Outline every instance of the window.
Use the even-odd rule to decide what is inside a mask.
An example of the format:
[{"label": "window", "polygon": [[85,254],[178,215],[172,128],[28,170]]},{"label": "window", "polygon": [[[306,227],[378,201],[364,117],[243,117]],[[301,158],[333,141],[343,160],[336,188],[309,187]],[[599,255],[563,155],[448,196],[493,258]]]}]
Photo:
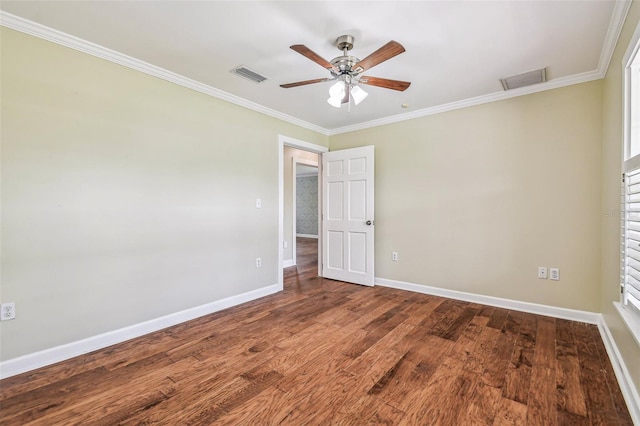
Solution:
[{"label": "window", "polygon": [[628,142],[627,140],[628,151],[627,160],[640,154],[640,55],[636,49],[635,54],[628,65],[625,70],[625,81],[627,92],[627,105],[625,129],[627,134]]},{"label": "window", "polygon": [[621,295],[620,303],[615,305],[640,346],[640,51],[640,23],[636,30],[623,60],[624,74],[623,78],[625,107],[624,116],[624,154],[622,200],[622,206],[624,214],[622,218]]}]

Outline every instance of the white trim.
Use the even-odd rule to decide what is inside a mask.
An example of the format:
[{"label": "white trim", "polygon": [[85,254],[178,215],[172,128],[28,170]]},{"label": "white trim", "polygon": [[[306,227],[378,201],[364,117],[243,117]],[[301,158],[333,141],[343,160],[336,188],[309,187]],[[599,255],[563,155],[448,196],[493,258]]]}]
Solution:
[{"label": "white trim", "polygon": [[632,335],[637,345],[640,347],[640,323],[637,316],[633,314],[623,307],[622,303],[616,302],[612,302],[617,311],[619,315]]},{"label": "white trim", "polygon": [[34,22],[0,10],[0,25],[56,43],[112,62],[179,85],[196,91],[249,109],[284,121],[328,136],[328,130],[314,124],[280,112],[221,90],[159,67],[110,49]]},{"label": "white trim", "polygon": [[601,79],[605,76],[599,71],[595,70],[566,77],[554,79],[547,82],[512,90],[499,92],[439,105],[418,110],[408,113],[396,115],[370,121],[342,127],[329,130],[329,136],[386,125],[423,117],[498,101],[531,94],[595,80]]},{"label": "white trim", "polygon": [[600,320],[601,315],[599,313],[577,310],[502,298],[458,291],[411,283],[380,278],[376,278],[376,285],[443,297],[486,305],[526,312],[541,315],[593,324],[597,324]]},{"label": "white trim", "polygon": [[631,66],[640,48],[640,22],[639,22],[630,40],[622,60],[623,100],[623,150],[624,154],[623,163],[623,170],[625,173],[638,167],[639,164],[640,154],[630,157],[631,141],[631,99]]},{"label": "white trim", "polygon": [[71,48],[145,73],[264,114],[319,133],[329,136],[375,127],[496,101],[558,88],[604,78],[631,3],[625,0],[616,1],[599,60],[597,70],[551,80],[545,83],[514,90],[494,93],[435,106],[411,112],[333,129],[327,129],[247,100],[134,58],[65,33],[5,12],[0,11],[0,25],[19,31]]},{"label": "white trim", "polygon": [[[278,244],[278,284],[281,291],[283,288],[283,270],[284,264],[283,260],[284,242],[284,147],[289,146],[320,154],[324,152],[328,152],[328,147],[307,142],[279,134],[278,139],[278,181],[279,185],[278,194]],[[322,241],[319,241],[319,253],[320,253]],[[321,276],[321,269],[319,265],[318,275]],[[319,164],[319,174],[321,169]],[[320,264],[320,255],[318,263]]]},{"label": "white trim", "polygon": [[320,237],[317,235],[307,234],[303,234],[298,233],[297,232],[296,237],[308,238],[317,239]]},{"label": "white trim", "polygon": [[291,267],[296,265],[293,259],[288,259],[283,261],[283,268],[286,268]]},{"label": "white trim", "polygon": [[598,66],[595,70],[569,76],[553,79],[547,82],[514,90],[496,92],[489,94],[426,108],[403,114],[396,115],[370,121],[328,130],[329,136],[380,126],[465,108],[540,92],[601,79],[605,77],[619,37],[623,27],[627,14],[632,2],[631,0],[615,1],[614,7],[599,59]]},{"label": "white trim", "polygon": [[[632,128],[635,116],[632,116],[632,105],[633,101],[632,92],[632,83],[631,68],[634,62],[639,58],[640,52],[640,23],[638,23],[628,45],[622,60],[623,102],[623,156],[622,169],[624,173],[629,173],[640,167],[640,153],[634,156],[629,158],[631,154],[631,148]],[[628,181],[623,186],[622,192],[623,196],[622,210],[626,213],[623,222],[623,232],[621,241],[623,254],[621,261],[621,265],[624,269],[621,285],[623,287],[623,291],[619,297],[622,302],[626,296],[626,286],[632,286],[627,281],[626,268],[627,256],[626,245],[628,236],[627,223],[627,190]],[[632,335],[636,344],[640,347],[640,316],[636,313],[631,312],[620,303],[614,302],[614,305],[619,315]]]},{"label": "white trim", "polygon": [[206,315],[244,303],[278,292],[280,288],[275,284],[195,307],[187,309],[133,325],[44,350],[0,362],[0,379],[6,378],[59,362],[135,338]]},{"label": "white trim", "polygon": [[284,142],[285,138],[282,135],[278,135],[278,185],[279,183],[278,192],[278,254],[277,275],[278,273],[277,283],[281,292],[284,288],[283,282],[284,280],[284,275],[283,271],[284,265],[283,259],[284,255],[284,178]]},{"label": "white trim", "polygon": [[297,187],[297,162],[295,156],[292,160],[292,207],[291,205],[292,213],[292,243],[291,241],[293,263],[297,265],[297,244],[295,236],[297,228],[297,207],[296,203]]},{"label": "white trim", "polygon": [[640,49],[640,45],[638,43],[640,40],[640,22],[639,22],[629,42],[629,44],[622,60],[622,64],[623,68],[627,68],[631,66],[633,60],[638,53]]},{"label": "white trim", "polygon": [[293,138],[286,136],[280,135],[278,140],[282,140],[283,144],[284,145],[303,150],[313,152],[319,154],[329,151],[329,148],[325,146],[319,145],[301,140]]},{"label": "white trim", "polygon": [[602,316],[597,324],[610,360],[619,385],[634,424],[640,425],[640,396],[636,387],[616,344],[611,332]]},{"label": "white trim", "polygon": [[[457,291],[417,284],[380,278],[376,278],[376,285],[443,297],[525,312],[593,324],[597,325],[601,335],[619,385],[634,424],[640,425],[640,396],[637,389],[607,325],[602,315],[598,313],[569,309],[514,300]],[[613,305],[620,305],[615,301]]]},{"label": "white trim", "polygon": [[640,425],[640,397],[637,389],[607,325],[602,315],[598,313],[570,309],[481,295],[392,280],[376,278],[376,285],[382,286],[465,301],[552,317],[588,323],[597,325],[601,335],[619,385],[634,424]]},{"label": "white trim", "polygon": [[615,2],[612,14],[599,60],[598,66],[598,70],[601,74],[603,79],[605,77],[615,50],[620,34],[623,28],[626,17],[632,3],[632,0],[621,0]]}]

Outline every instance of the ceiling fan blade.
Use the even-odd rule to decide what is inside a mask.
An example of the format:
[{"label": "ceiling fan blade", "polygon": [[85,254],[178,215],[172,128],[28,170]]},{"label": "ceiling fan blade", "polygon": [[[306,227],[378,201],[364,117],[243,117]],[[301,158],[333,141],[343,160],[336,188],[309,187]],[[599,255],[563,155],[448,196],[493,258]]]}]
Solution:
[{"label": "ceiling fan blade", "polygon": [[290,48],[304,56],[323,67],[331,71],[336,69],[332,64],[320,56],[304,45],[291,45]]},{"label": "ceiling fan blade", "polygon": [[301,86],[311,84],[324,82],[332,80],[329,78],[319,78],[321,79],[317,79],[302,81],[285,84],[281,84],[280,87],[285,88],[289,88]]},{"label": "ceiling fan blade", "polygon": [[358,79],[360,83],[399,91],[403,91],[407,89],[411,84],[410,82],[401,81],[375,77],[367,76],[362,76]]},{"label": "ceiling fan blade", "polygon": [[369,69],[404,52],[405,50],[401,44],[395,41],[391,41],[386,44],[353,66],[353,69],[359,72]]}]

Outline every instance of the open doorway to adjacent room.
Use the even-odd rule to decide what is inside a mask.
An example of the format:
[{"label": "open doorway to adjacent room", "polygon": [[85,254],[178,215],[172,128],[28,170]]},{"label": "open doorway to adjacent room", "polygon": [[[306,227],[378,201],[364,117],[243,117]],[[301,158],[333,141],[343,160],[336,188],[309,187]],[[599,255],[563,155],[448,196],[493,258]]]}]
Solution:
[{"label": "open doorway to adjacent room", "polygon": [[320,158],[318,154],[298,148],[284,145],[284,160],[283,164],[284,184],[284,230],[283,253],[283,268],[295,266],[317,268],[318,262],[319,210],[319,179],[318,175]]},{"label": "open doorway to adjacent room", "polygon": [[[288,268],[288,273],[301,273],[362,285],[373,286],[375,278],[374,265],[374,146],[365,146],[328,152],[325,147],[279,135],[279,238],[278,283],[284,288],[284,270]],[[299,206],[305,205],[296,201],[298,180],[312,175],[316,177],[314,188],[317,192],[313,196],[317,201],[315,208],[306,217],[316,215],[317,221],[314,230],[304,230],[297,219]],[[305,265],[318,267],[303,271],[299,271],[301,251],[297,249],[301,247],[316,248],[313,257],[305,261]],[[310,188],[309,184],[300,182],[301,187]],[[305,166],[317,167],[317,173]],[[297,168],[301,168],[301,177],[297,173]],[[311,252],[305,251],[305,257]]]},{"label": "open doorway to adjacent room", "polygon": [[293,216],[292,249],[293,263],[301,270],[311,269],[317,266],[318,260],[319,214],[319,170],[317,160],[313,160],[294,158],[293,163]]}]

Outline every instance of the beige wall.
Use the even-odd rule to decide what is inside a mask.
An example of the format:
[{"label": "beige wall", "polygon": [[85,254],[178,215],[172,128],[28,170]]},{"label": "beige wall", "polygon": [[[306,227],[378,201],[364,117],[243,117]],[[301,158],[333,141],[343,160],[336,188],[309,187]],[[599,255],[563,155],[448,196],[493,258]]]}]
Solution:
[{"label": "beige wall", "polygon": [[622,165],[622,122],[623,118],[622,79],[622,60],[632,35],[640,21],[640,3],[636,1],[632,4],[604,82],[603,97],[604,108],[602,158],[603,177],[602,184],[602,242],[601,311],[639,392],[640,390],[640,350],[612,305],[612,301],[619,301],[620,260],[620,196]]},{"label": "beige wall", "polygon": [[[331,150],[366,145],[376,145],[376,277],[535,303],[597,312],[600,307],[600,221],[602,82],[597,81],[384,126],[331,137]],[[537,279],[537,266],[561,267],[561,282]],[[398,251],[399,261],[391,262],[391,251]]]},{"label": "beige wall", "polygon": [[[0,300],[16,302],[17,320],[0,323],[2,339],[0,359],[4,360],[85,338],[277,283],[278,213],[278,134],[327,146],[327,137],[62,46],[4,28],[1,34],[1,76],[2,280]],[[263,268],[255,268],[255,257],[262,257]],[[262,198],[262,209],[255,209],[255,198]]]},{"label": "beige wall", "polygon": [[293,210],[295,206],[293,204],[293,160],[297,159],[318,162],[318,154],[302,150],[287,146],[285,146],[283,158],[284,178],[284,209],[283,213],[284,217],[283,223],[284,229],[284,239],[287,243],[287,248],[283,248],[283,257],[284,261],[288,261],[292,260],[293,254]]},{"label": "beige wall", "polygon": [[[0,301],[15,301],[19,319],[1,323],[1,361],[123,327],[277,283],[278,160],[277,137],[281,134],[327,147],[327,137],[72,50],[3,28],[1,35],[1,95],[2,261]],[[376,276],[480,294],[603,313],[635,382],[640,385],[640,352],[610,304],[618,298],[618,217],[606,214],[619,209],[621,117],[621,79],[620,60],[640,15],[640,6],[634,2],[606,79],[329,138],[332,149],[376,145]],[[285,182],[285,238],[290,243],[283,259],[291,259],[291,194]],[[561,282],[536,279],[537,266],[561,267]],[[290,179],[291,158],[285,155],[285,179]],[[263,257],[263,269],[253,267],[257,256]],[[391,263],[391,251],[398,251],[401,260]],[[254,209],[257,197],[262,198],[263,209]]]}]

